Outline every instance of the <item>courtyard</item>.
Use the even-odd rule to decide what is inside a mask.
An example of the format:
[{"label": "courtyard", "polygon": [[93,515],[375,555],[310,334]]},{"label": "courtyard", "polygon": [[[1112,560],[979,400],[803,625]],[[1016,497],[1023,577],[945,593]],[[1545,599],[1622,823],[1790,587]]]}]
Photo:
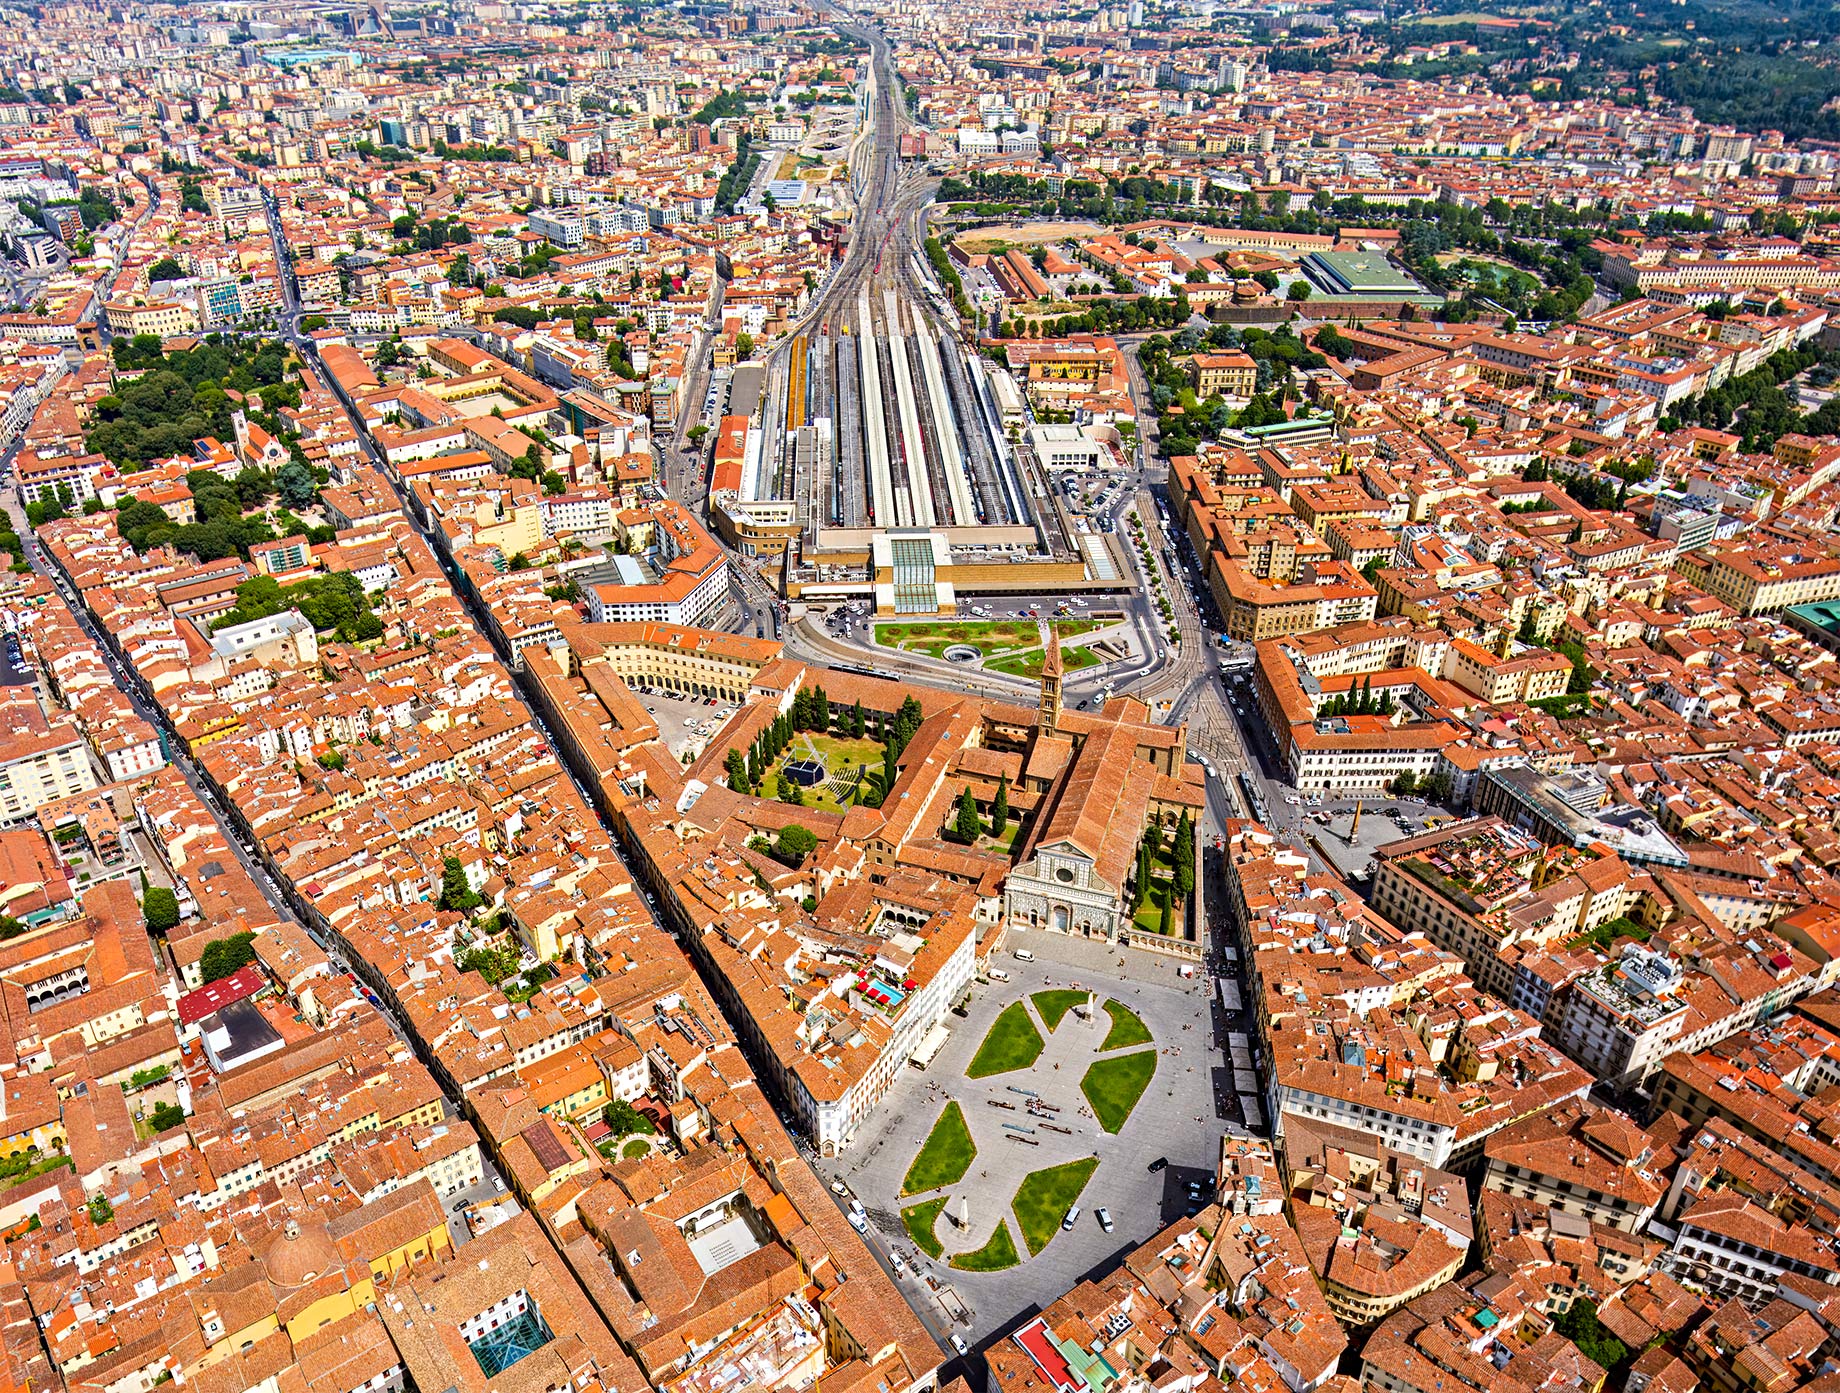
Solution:
[{"label": "courtyard", "polygon": [[[967,1338],[980,1337],[1045,1304],[1096,1266],[1109,1262],[1189,1209],[1188,1182],[1211,1184],[1222,1127],[1213,1101],[1225,1061],[1211,1046],[1214,1019],[1205,978],[1179,979],[1174,961],[1155,953],[1033,933],[1015,941],[1035,953],[1031,963],[1002,952],[991,960],[1011,977],[980,986],[965,1018],[949,1017],[950,1040],[925,1073],[906,1069],[842,1157],[817,1163],[827,1178],[840,1178],[864,1205],[876,1238],[903,1258],[900,1278],[917,1306],[968,1307]],[[1114,1230],[1106,1233],[1094,1211],[1107,1208]],[[1074,1204],[1081,1210],[1071,1230],[1061,1224]]]},{"label": "courtyard", "polygon": [[812,731],[795,733],[785,751],[764,771],[761,781],[762,796],[774,797],[779,772],[786,769],[793,778],[801,798],[801,805],[828,812],[841,812],[849,806],[866,771],[881,769],[884,745],[871,738]]}]

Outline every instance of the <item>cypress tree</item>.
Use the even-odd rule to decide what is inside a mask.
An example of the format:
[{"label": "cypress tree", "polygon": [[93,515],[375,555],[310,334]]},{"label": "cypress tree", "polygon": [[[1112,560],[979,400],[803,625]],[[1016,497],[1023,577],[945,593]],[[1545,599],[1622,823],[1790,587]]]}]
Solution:
[{"label": "cypress tree", "polygon": [[1176,839],[1172,854],[1173,893],[1185,902],[1193,890],[1195,870],[1193,824],[1186,810],[1181,814],[1176,830]]},{"label": "cypress tree", "polygon": [[968,784],[962,791],[954,827],[958,838],[967,844],[975,843],[982,830],[982,826],[975,799]]},{"label": "cypress tree", "polygon": [[813,693],[811,708],[811,721],[813,728],[821,732],[829,730],[831,720],[828,699],[822,687],[817,685]]},{"label": "cypress tree", "polygon": [[1166,937],[1170,935],[1172,928],[1172,903],[1174,899],[1173,889],[1166,891],[1162,899],[1158,928],[1159,934]]},{"label": "cypress tree", "polygon": [[1006,773],[1001,773],[999,786],[992,803],[991,814],[991,836],[1000,838],[1007,831],[1008,817],[1008,789]]},{"label": "cypress tree", "polygon": [[857,701],[853,706],[851,726],[853,737],[860,739],[864,737],[866,728],[865,715],[861,702]]}]

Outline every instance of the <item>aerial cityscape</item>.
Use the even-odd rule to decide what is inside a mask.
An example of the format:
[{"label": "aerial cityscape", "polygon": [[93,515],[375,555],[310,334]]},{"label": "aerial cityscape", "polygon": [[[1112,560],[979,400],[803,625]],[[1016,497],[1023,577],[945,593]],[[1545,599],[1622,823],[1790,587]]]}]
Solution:
[{"label": "aerial cityscape", "polygon": [[1124,0],[1073,9],[1017,0],[81,0],[2,4],[0,129],[0,1393],[1119,1393],[1840,1393],[1840,8],[1817,0],[1512,0]]}]

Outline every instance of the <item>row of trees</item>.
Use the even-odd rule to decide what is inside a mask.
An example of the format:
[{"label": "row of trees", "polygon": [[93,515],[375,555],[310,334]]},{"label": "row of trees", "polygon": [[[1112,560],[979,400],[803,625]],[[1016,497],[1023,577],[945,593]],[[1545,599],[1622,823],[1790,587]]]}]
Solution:
[{"label": "row of trees", "polygon": [[1420,794],[1432,802],[1445,802],[1453,793],[1453,785],[1449,775],[1441,772],[1431,774],[1422,779],[1407,771],[1400,774],[1391,782],[1390,789],[1395,794],[1401,796]]},{"label": "row of trees", "polygon": [[[1176,909],[1192,895],[1195,882],[1194,825],[1186,809],[1178,820],[1169,852],[1170,872],[1161,902],[1158,931],[1165,936],[1172,931]],[[1146,830],[1140,842],[1129,892],[1129,908],[1132,915],[1138,913],[1157,880],[1156,869],[1163,847],[1163,831],[1160,823],[1155,823]]]},{"label": "row of trees", "polygon": [[1396,704],[1390,692],[1383,691],[1377,696],[1372,692],[1371,677],[1364,677],[1360,685],[1351,689],[1347,695],[1334,697],[1323,705],[1320,714],[1327,716],[1366,715],[1392,716],[1396,709]]}]

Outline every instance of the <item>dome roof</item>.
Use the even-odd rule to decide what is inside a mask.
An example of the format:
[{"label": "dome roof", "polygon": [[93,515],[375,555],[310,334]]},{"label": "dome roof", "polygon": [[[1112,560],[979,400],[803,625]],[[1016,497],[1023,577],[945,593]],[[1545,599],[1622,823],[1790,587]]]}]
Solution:
[{"label": "dome roof", "polygon": [[302,1223],[289,1218],[261,1249],[260,1260],[270,1283],[283,1288],[297,1288],[342,1264],[325,1223],[312,1222]]}]

